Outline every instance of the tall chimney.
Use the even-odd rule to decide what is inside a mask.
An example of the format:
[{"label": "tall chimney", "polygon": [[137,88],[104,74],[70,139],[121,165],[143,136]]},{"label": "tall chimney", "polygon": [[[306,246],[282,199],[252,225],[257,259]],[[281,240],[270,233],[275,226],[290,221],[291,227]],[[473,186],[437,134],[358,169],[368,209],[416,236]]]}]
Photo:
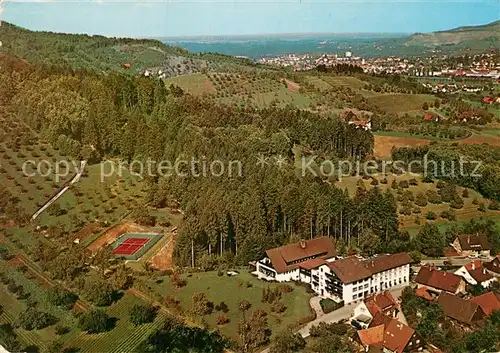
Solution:
[{"label": "tall chimney", "polygon": [[467,243],[470,244],[470,235],[468,235],[467,238]]},{"label": "tall chimney", "polygon": [[472,262],[472,270],[475,270],[475,262]]},{"label": "tall chimney", "polygon": [[300,242],[300,247],[303,249],[307,248],[306,247],[306,241],[303,239],[301,239]]}]

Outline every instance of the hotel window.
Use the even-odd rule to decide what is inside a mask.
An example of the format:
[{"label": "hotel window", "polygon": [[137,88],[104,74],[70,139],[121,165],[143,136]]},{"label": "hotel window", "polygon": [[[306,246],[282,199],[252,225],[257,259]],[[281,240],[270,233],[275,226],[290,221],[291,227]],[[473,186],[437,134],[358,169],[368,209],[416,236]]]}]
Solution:
[{"label": "hotel window", "polygon": [[357,299],[358,295],[356,294],[354,294],[353,297],[353,299]]},{"label": "hotel window", "polygon": [[365,290],[367,287],[368,289],[369,284],[368,283],[364,285]]}]

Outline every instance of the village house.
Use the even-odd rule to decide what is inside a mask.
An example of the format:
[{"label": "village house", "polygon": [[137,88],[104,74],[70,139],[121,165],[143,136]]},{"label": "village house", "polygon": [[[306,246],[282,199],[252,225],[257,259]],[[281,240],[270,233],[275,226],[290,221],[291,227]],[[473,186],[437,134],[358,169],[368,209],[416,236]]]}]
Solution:
[{"label": "village house", "polygon": [[436,295],[444,291],[449,293],[456,294],[461,292],[465,292],[466,285],[464,280],[459,276],[453,273],[437,270],[432,266],[422,266],[419,271],[415,279],[417,285],[417,289],[424,288],[431,295]]},{"label": "village house", "polygon": [[439,122],[439,116],[435,114],[430,113],[426,113],[424,116],[424,120],[426,121],[430,121]]},{"label": "village house", "polygon": [[484,263],[484,265],[483,265],[489,272],[491,274],[498,277],[499,275],[500,277],[500,255],[496,255],[496,257],[492,260],[489,262]]},{"label": "village house", "polygon": [[491,291],[489,292],[475,297],[470,300],[471,302],[479,305],[485,314],[486,315],[490,315],[493,311],[498,310],[500,310],[500,294],[496,292]]},{"label": "village house", "polygon": [[481,235],[459,235],[455,239],[451,245],[456,250],[459,255],[464,256],[490,256],[491,246],[488,240],[487,236]]},{"label": "village house", "polygon": [[472,285],[476,285],[480,284],[482,287],[487,288],[494,282],[496,281],[496,278],[489,273],[485,267],[483,267],[481,260],[476,260],[462,267],[453,273],[460,276],[469,284]]},{"label": "village house", "polygon": [[411,257],[406,253],[387,255],[381,255],[370,259],[354,256],[343,258],[338,258],[332,241],[329,237],[322,237],[304,241],[265,251],[267,256],[255,264],[256,268],[255,274],[261,279],[280,282],[293,281],[298,281],[310,284],[313,291],[322,297],[331,299],[337,302],[349,303],[355,301],[362,300],[372,293],[376,293],[399,286],[407,286],[409,282]]},{"label": "village house", "polygon": [[398,353],[418,351],[422,351],[424,346],[423,340],[414,329],[411,328],[394,318],[386,317],[381,323],[375,326],[371,326],[367,329],[357,331],[360,344],[363,346],[365,352],[371,352],[373,348],[378,349],[382,352],[393,353]]},{"label": "village house", "polygon": [[263,279],[281,282],[292,281],[299,281],[311,283],[311,270],[323,264],[328,260],[334,260],[337,255],[332,239],[326,236],[308,240],[302,240],[299,242],[272,249],[266,251],[266,257],[256,263],[256,273],[259,279]]},{"label": "village house", "polygon": [[479,305],[473,302],[445,292],[441,292],[437,302],[443,309],[444,315],[463,324],[472,325],[482,320],[486,316],[482,309]]},{"label": "village house", "polygon": [[357,321],[365,329],[373,319],[373,318],[377,313],[381,313],[389,317],[394,318],[396,317],[400,309],[398,302],[394,298],[390,292],[387,290],[382,293],[372,294],[367,297],[359,304],[355,307],[353,316],[353,320]]}]

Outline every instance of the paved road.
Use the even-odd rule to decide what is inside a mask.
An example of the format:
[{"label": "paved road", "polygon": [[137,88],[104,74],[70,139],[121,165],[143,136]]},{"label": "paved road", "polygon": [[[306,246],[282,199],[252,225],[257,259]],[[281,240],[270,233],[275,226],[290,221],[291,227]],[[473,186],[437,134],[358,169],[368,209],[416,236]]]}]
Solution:
[{"label": "paved road", "polygon": [[41,213],[49,207],[59,198],[69,189],[71,185],[77,183],[83,174],[87,161],[81,161],[80,164],[80,168],[77,173],[69,183],[58,193],[54,196],[37,211],[32,215],[31,220],[32,221],[36,219]]},{"label": "paved road", "polygon": [[[314,326],[318,325],[322,322],[329,323],[333,323],[348,319],[352,316],[354,309],[359,303],[350,303],[339,309],[329,313],[321,316],[310,322],[296,332],[300,334],[303,338],[310,336],[310,329]],[[396,299],[401,296],[404,287],[396,288],[392,290],[391,289],[391,293]],[[267,348],[259,352],[262,353],[269,353],[270,349],[271,348]],[[406,321],[406,319],[403,320]]]},{"label": "paved road", "polygon": [[[437,266],[442,266],[444,265],[444,261],[448,261],[451,262],[451,265],[456,266],[462,266],[467,264],[473,261],[475,259],[465,258],[442,258],[440,259],[430,259],[422,260],[421,263],[424,264],[433,264]],[[490,261],[490,259],[486,258],[482,258],[479,260],[486,261]]]}]

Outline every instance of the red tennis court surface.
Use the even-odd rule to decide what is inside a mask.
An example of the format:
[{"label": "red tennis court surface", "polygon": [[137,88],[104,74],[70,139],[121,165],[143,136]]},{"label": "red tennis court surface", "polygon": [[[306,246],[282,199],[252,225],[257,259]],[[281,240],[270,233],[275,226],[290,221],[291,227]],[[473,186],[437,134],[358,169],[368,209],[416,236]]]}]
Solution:
[{"label": "red tennis court surface", "polygon": [[150,238],[128,238],[122,243],[113,250],[113,254],[124,255],[130,255],[134,254],[152,239]]}]

